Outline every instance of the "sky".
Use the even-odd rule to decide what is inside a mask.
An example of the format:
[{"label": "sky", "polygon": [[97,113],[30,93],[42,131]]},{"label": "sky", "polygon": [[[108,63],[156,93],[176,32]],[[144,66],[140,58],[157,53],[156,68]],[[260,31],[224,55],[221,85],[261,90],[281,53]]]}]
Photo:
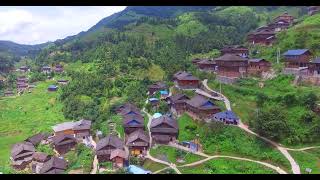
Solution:
[{"label": "sky", "polygon": [[37,44],[64,38],[68,36],[78,34],[79,32],[87,30],[98,22],[103,18],[125,9],[125,6],[33,6],[0,6],[0,40],[7,40],[22,44]]}]

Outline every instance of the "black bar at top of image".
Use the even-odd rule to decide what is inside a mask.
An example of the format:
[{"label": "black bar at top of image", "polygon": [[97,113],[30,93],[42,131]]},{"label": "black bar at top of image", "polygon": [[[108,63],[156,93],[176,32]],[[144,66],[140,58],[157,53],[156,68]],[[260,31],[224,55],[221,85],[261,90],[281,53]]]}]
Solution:
[{"label": "black bar at top of image", "polygon": [[165,6],[163,5],[170,6],[196,6],[211,5],[230,6],[237,5],[266,6],[301,6],[320,5],[320,2],[315,0],[1,0],[0,5],[4,6],[5,5],[38,5],[42,6],[47,5],[64,5],[71,6],[78,5],[83,6],[102,5],[106,5],[110,6],[114,5],[121,6],[121,5],[126,6]]}]

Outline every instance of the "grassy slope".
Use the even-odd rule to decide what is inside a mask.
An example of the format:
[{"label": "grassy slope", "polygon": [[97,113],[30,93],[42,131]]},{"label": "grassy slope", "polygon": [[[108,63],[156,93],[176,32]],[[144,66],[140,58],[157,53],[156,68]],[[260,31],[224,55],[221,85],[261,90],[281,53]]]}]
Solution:
[{"label": "grassy slope", "polygon": [[166,167],[167,166],[159,163],[158,163],[151,161],[153,160],[146,159],[146,160],[143,165],[143,169],[144,168],[147,170],[149,170],[153,172],[157,171]]},{"label": "grassy slope", "polygon": [[191,167],[187,167],[179,168],[182,173],[185,174],[276,174],[273,170],[258,164],[251,162],[247,162],[236,160],[221,158],[217,159],[214,159],[206,162],[200,165]]},{"label": "grassy slope", "polygon": [[320,172],[320,150],[318,149],[313,149],[309,150],[300,152],[294,151],[290,151],[290,153],[297,162],[299,165],[302,173],[308,173],[304,170],[307,168],[311,168],[312,170],[311,174],[319,174]]},{"label": "grassy slope", "polygon": [[[292,85],[292,78],[283,76],[281,76],[271,80],[265,81],[263,89],[258,86],[259,81],[251,79],[245,80],[241,85],[237,84],[233,85],[222,85],[222,93],[228,97],[231,102],[232,108],[241,119],[241,121],[247,124],[253,116],[255,112],[256,106],[256,94],[261,91],[270,97],[282,96],[288,93],[293,93],[298,95],[302,92],[313,92],[316,94],[320,94],[320,88],[312,86],[299,86],[297,87]],[[308,128],[308,125],[301,123],[300,119],[302,115],[309,111],[309,110],[304,107],[298,106],[294,106],[290,107],[287,107],[288,112],[288,116],[287,121],[289,126],[293,128],[298,133],[302,133]],[[213,89],[219,89],[219,84],[215,81],[209,81],[209,86]],[[284,139],[282,143],[287,144]],[[302,146],[298,144],[294,146]]]},{"label": "grassy slope", "polygon": [[59,92],[52,92],[48,93],[47,90],[48,85],[52,84],[53,80],[39,83],[32,93],[23,95],[19,97],[13,98],[4,98],[0,99],[0,112],[1,116],[0,129],[0,166],[4,165],[9,159],[9,156],[11,145],[25,139],[29,136],[41,131],[46,131],[50,132],[51,126],[57,123],[65,121],[62,111],[62,105],[56,98]]},{"label": "grassy slope", "polygon": [[178,150],[174,148],[166,146],[163,146],[159,145],[161,146],[154,147],[150,150],[150,154],[155,157],[159,159],[161,159],[162,156],[166,156],[169,162],[175,163],[175,164],[179,165],[186,164],[198,161],[205,158],[202,157],[194,154],[189,153],[185,155],[184,154],[184,158],[185,162],[184,163],[180,163],[176,161],[177,156],[177,152]]},{"label": "grassy slope", "polygon": [[[180,131],[179,132],[179,141],[192,140],[196,137],[196,133],[200,135],[200,141],[203,146],[204,152],[208,154],[215,155],[215,154],[228,155],[251,158],[251,159],[260,160],[282,167],[285,169],[290,169],[289,163],[281,153],[267,144],[263,141],[255,137],[248,134],[242,130],[236,127],[229,126],[225,126],[220,132],[211,132],[210,134],[206,134],[205,128],[203,125],[197,124],[187,115],[183,115],[178,119]],[[184,128],[187,126],[197,126],[196,130],[192,132]]]}]

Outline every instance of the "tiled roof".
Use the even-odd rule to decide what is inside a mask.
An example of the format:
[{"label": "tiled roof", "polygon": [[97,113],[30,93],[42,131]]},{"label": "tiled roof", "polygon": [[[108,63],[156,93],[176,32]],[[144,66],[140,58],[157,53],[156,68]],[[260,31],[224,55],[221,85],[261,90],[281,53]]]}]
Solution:
[{"label": "tiled roof", "polygon": [[244,58],[238,55],[232,54],[224,54],[224,55],[219,57],[214,60],[219,61],[246,61],[249,59],[245,58]]},{"label": "tiled roof", "polygon": [[166,115],[164,115],[157,118],[153,119],[152,118],[151,127],[152,128],[153,128],[161,124],[163,124],[163,123],[168,125],[172,127],[173,128],[178,129],[178,125],[176,120]]},{"label": "tiled roof", "polygon": [[290,55],[288,56],[293,55],[293,56],[296,55],[301,55],[307,52],[308,51],[310,50],[307,49],[297,49],[293,50],[289,50],[283,54],[285,56]]},{"label": "tiled roof", "polygon": [[112,135],[108,135],[108,136],[102,139],[97,143],[96,150],[98,151],[109,145],[114,147],[118,149],[123,149],[124,143],[123,141],[116,136]]}]

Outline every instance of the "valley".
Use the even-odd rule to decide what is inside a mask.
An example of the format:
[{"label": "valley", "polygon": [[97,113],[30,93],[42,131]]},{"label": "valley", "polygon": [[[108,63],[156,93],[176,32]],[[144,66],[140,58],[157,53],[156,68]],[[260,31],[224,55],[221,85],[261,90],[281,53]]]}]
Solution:
[{"label": "valley", "polygon": [[[143,7],[128,7],[123,11],[103,19],[86,32],[54,42],[26,48],[4,43],[5,48],[0,49],[0,96],[0,152],[0,173],[51,173],[32,157],[26,154],[25,160],[14,154],[16,143],[28,151],[46,154],[50,157],[44,164],[54,161],[61,161],[65,166],[59,168],[51,167],[57,172],[64,173],[119,174],[138,174],[142,173],[171,174],[319,174],[320,91],[318,71],[319,39],[318,29],[320,14],[309,15],[307,7],[257,7],[253,6],[229,7],[220,6],[206,7],[165,7],[162,12]],[[47,134],[38,144],[27,144],[27,139],[39,133]],[[261,39],[261,32],[273,35]],[[288,25],[276,25],[280,21],[284,21]],[[41,171],[32,168],[33,162]],[[292,22],[280,18],[293,18]]]}]

